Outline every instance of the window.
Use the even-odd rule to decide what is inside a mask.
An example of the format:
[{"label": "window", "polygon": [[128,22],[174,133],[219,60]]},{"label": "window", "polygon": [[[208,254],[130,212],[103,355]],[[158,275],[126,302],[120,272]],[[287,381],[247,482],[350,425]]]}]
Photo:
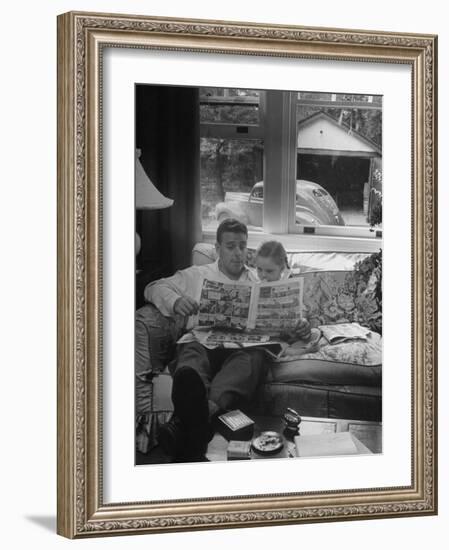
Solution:
[{"label": "window", "polygon": [[212,138],[201,138],[200,144],[201,156],[200,170],[201,176],[201,199],[202,221],[203,230],[215,231],[217,226],[226,217],[237,217],[246,223],[251,231],[262,231],[263,223],[263,189],[257,187],[257,183],[263,179],[263,140]]},{"label": "window", "polygon": [[382,97],[327,93],[200,88],[202,225],[205,232],[213,232],[224,217],[237,217],[246,223],[251,233],[301,234],[321,236],[336,236],[372,239],[380,239],[382,232]]},{"label": "window", "polygon": [[263,179],[263,170],[264,148],[260,107],[260,92],[255,90],[200,88],[200,110],[201,130],[200,155],[202,227],[204,231],[215,232],[218,222],[227,217],[237,217],[246,223],[250,231],[261,232],[263,227],[263,201],[255,201],[255,197],[250,196],[255,184]]},{"label": "window", "polygon": [[[376,182],[374,170],[381,174],[382,120],[382,98],[378,96],[371,96],[299,92],[296,109],[298,134],[297,155],[297,180],[315,183],[317,187],[308,191],[312,201],[312,190],[317,202],[321,203],[322,199],[318,197],[317,191],[327,191],[333,204],[333,208],[337,208],[339,212],[338,224],[352,229],[352,234],[358,233],[354,228],[369,228],[371,224],[381,227],[381,222],[373,216],[373,196],[381,196],[381,178]],[[375,188],[378,193],[372,193]]]}]

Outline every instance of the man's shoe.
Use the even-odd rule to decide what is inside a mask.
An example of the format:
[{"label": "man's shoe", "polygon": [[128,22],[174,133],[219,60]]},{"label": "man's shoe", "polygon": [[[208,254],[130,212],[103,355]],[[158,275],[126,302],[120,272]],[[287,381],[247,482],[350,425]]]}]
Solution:
[{"label": "man's shoe", "polygon": [[184,453],[184,449],[186,448],[187,440],[187,432],[180,420],[175,414],[170,421],[159,427],[158,440],[160,446],[167,455],[171,457],[177,457]]},{"label": "man's shoe", "polygon": [[170,421],[164,424],[159,428],[158,441],[165,454],[179,462],[204,461],[209,441],[213,438],[213,432],[212,427],[208,424],[193,428],[187,428],[175,414]]},{"label": "man's shoe", "polygon": [[212,428],[209,424],[195,428],[192,428],[186,431],[186,441],[181,454],[177,457],[179,462],[186,462],[207,461],[206,454],[209,441],[213,438],[213,433]]},{"label": "man's shoe", "polygon": [[176,369],[173,378],[172,399],[174,406],[174,412],[184,426],[189,430],[203,428],[209,425],[209,412],[206,388],[203,381],[198,373],[193,368],[186,366],[182,366]]}]

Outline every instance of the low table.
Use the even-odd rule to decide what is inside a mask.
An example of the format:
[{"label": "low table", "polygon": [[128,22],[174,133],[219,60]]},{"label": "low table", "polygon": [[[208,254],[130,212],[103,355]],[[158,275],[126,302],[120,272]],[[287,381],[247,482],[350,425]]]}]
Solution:
[{"label": "low table", "polygon": [[[308,435],[329,434],[343,432],[349,432],[359,454],[382,453],[382,424],[377,422],[309,417],[302,417],[300,428],[300,435]],[[285,424],[281,418],[270,416],[257,416],[252,418],[255,422],[254,437],[265,431],[275,431],[282,434]],[[222,435],[216,433],[208,446],[206,458],[211,461],[226,461],[228,442]],[[297,458],[295,442],[284,438],[284,446],[278,453],[267,455],[260,455],[251,449],[250,459],[271,458]]]}]

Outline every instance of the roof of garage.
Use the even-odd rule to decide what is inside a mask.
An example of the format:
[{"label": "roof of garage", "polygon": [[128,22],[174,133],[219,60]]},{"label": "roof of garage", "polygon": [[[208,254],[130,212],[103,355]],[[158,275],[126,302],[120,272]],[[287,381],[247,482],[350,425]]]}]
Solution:
[{"label": "roof of garage", "polygon": [[300,153],[315,154],[334,154],[350,156],[363,156],[368,157],[381,156],[382,152],[378,145],[355,130],[345,124],[341,124],[332,117],[324,112],[318,112],[303,120],[298,125],[298,149]]}]

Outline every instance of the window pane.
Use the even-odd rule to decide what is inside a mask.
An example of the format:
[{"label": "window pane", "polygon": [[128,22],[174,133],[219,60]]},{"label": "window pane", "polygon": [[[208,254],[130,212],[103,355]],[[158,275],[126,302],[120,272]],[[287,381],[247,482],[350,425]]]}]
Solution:
[{"label": "window pane", "polygon": [[249,230],[261,230],[263,221],[263,202],[261,184],[255,187],[256,183],[262,180],[263,160],[263,140],[202,138],[200,147],[201,157],[201,186],[202,220],[203,230],[215,230],[219,221],[227,217],[236,217],[248,225]]},{"label": "window pane", "polygon": [[259,91],[253,90],[212,88],[200,88],[200,123],[238,123],[242,125],[258,125],[260,120],[259,101]]},{"label": "window pane", "polygon": [[306,225],[331,225],[381,228],[382,196],[382,98],[378,96],[305,92],[299,92],[297,107],[298,148],[297,153],[297,186],[296,223]]}]

